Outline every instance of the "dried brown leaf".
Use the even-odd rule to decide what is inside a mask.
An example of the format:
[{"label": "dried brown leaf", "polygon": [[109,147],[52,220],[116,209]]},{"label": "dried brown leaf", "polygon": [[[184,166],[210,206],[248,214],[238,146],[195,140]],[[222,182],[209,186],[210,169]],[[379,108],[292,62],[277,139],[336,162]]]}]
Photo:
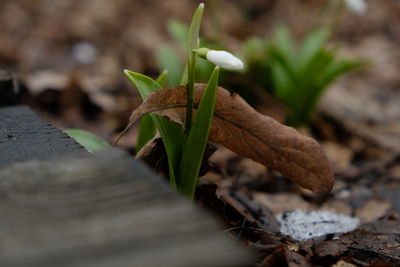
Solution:
[{"label": "dried brown leaf", "polygon": [[287,246],[283,246],[284,248],[284,253],[283,253],[286,259],[288,267],[310,267],[312,266],[310,262],[305,257],[298,253],[289,249]]},{"label": "dried brown leaf", "polygon": [[[302,135],[292,128],[281,124],[273,119],[259,113],[250,106],[237,94],[232,95],[225,89],[218,87],[217,98],[209,140],[223,145],[236,153],[252,159],[278,171],[301,186],[320,194],[330,192],[334,180],[329,161],[318,143],[311,138]],[[150,112],[165,116],[174,121],[181,123],[185,121],[186,89],[183,85],[173,89],[157,91],[151,94],[131,115],[130,126],[142,115]],[[205,84],[197,84],[195,90],[195,108],[199,103],[201,96],[205,88]]]}]

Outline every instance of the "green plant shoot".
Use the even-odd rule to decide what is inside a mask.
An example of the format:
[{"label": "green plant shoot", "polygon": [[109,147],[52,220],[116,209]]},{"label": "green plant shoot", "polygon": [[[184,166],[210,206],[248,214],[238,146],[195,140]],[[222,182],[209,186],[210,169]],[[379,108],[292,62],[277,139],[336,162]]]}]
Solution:
[{"label": "green plant shoot", "polygon": [[[268,88],[272,87],[274,94],[285,103],[289,109],[289,113],[287,123],[293,126],[301,126],[307,124],[310,120],[317,106],[318,100],[330,83],[340,76],[354,69],[361,67],[364,63],[357,61],[339,59],[336,55],[334,49],[330,50],[324,47],[330,36],[330,31],[327,29],[318,29],[309,33],[297,49],[289,31],[285,26],[278,26],[273,37],[271,42],[267,42],[263,48],[259,40],[254,40],[247,42],[246,51],[248,60],[253,68],[252,72],[256,75],[263,73],[262,78],[254,77],[262,85]],[[267,72],[268,79],[263,78]],[[259,55],[258,59],[253,55]],[[260,48],[262,52],[260,56]]]},{"label": "green plant shoot", "polygon": [[[152,139],[153,139],[156,134],[156,127],[150,115],[145,115],[141,118],[138,133],[137,143],[136,145],[135,152],[138,153],[142,147]],[[164,70],[157,79],[156,81],[162,88],[166,88],[167,77],[168,71]]]},{"label": "green plant shoot", "polygon": [[[183,143],[184,135],[183,128],[178,124],[168,120],[158,115],[150,114],[151,117],[162,138],[166,151],[168,157],[169,175],[169,179],[171,184],[175,187],[176,185],[176,181],[175,170],[178,168],[182,149],[183,149]],[[158,90],[162,89],[158,83],[152,79],[144,75],[127,70],[124,71],[130,81],[137,87],[141,96],[143,100],[151,93]]]},{"label": "green plant shoot", "polygon": [[[200,168],[202,164],[204,152],[206,147],[213,117],[217,91],[219,74],[219,66],[230,69],[239,69],[243,68],[243,63],[231,54],[225,51],[221,51],[211,50],[207,48],[198,48],[199,35],[201,20],[204,8],[204,4],[200,4],[195,12],[187,34],[187,58],[186,67],[183,71],[182,80],[185,84],[187,89],[187,99],[185,128],[158,115],[152,114],[148,115],[151,120],[146,119],[143,121],[139,131],[140,147],[155,135],[152,126],[152,122],[160,134],[167,153],[168,161],[170,183],[177,188],[177,191],[193,199],[199,176]],[[194,107],[194,99],[196,60],[197,56],[203,57],[217,66],[212,73],[198,105],[198,107]],[[147,98],[149,94],[165,87],[166,74],[162,74],[156,81],[144,75],[126,70],[125,73],[129,79],[138,89],[143,101]],[[130,123],[120,136],[126,132],[132,124]],[[192,122],[194,108],[196,108],[196,113]]]},{"label": "green plant shoot", "polygon": [[202,17],[204,9],[204,5],[205,4],[201,3],[196,10],[193,16],[192,21],[190,25],[188,33],[187,48],[187,70],[188,68],[187,75],[188,75],[187,82],[188,80],[187,87],[187,107],[186,112],[185,133],[187,137],[190,131],[192,122],[193,98],[194,91],[195,75],[196,55],[193,50],[198,48],[199,44],[199,34],[201,22]]},{"label": "green plant shoot", "polygon": [[[184,23],[174,19],[172,19],[167,22],[167,30],[174,42],[174,44],[170,43],[163,43],[157,47],[155,54],[155,59],[160,70],[168,70],[168,86],[171,88],[180,85],[187,85],[187,66],[181,58],[181,52],[186,52],[187,46],[188,27]],[[207,82],[214,68],[213,64],[205,60],[201,60],[196,62],[195,72],[196,82]],[[203,38],[199,41],[202,46],[209,46],[213,45]]]},{"label": "green plant shoot", "polygon": [[217,66],[211,75],[210,79],[199,104],[196,114],[194,122],[188,137],[183,151],[182,158],[179,168],[178,177],[180,178],[178,188],[180,192],[190,197],[193,197],[197,185],[198,177],[203,158],[204,151],[206,147],[209,133],[213,116],[214,108],[216,100],[216,94],[218,82],[219,70]]}]

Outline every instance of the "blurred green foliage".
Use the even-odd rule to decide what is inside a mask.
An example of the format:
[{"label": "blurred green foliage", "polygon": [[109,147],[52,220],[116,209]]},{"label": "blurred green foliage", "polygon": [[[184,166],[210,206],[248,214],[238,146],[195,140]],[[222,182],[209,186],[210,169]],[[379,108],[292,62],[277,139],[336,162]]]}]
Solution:
[{"label": "blurred green foliage", "polygon": [[[363,62],[338,58],[336,48],[329,49],[325,46],[331,34],[327,28],[313,30],[302,40],[296,45],[290,32],[287,27],[281,25],[276,27],[274,34],[270,39],[266,40],[256,37],[252,37],[246,40],[243,45],[243,50],[247,67],[247,78],[268,89],[287,106],[289,113],[287,123],[293,126],[301,126],[309,123],[317,107],[318,102],[321,96],[331,83],[344,74],[366,64]],[[176,20],[170,20],[167,25],[167,29],[175,44],[171,43],[166,43],[159,46],[156,52],[156,58],[159,68],[168,70],[168,87],[172,87],[186,83],[182,79],[182,73],[185,73],[185,66],[181,60],[186,43],[188,27],[184,24]],[[208,61],[199,59],[197,63],[195,72],[197,82],[207,82],[214,67]],[[230,75],[238,75],[233,73],[223,73],[221,83],[229,82]],[[201,39],[202,47],[212,47],[207,41]],[[242,96],[249,100],[248,92],[241,92]]]},{"label": "blurred green foliage", "polygon": [[362,62],[338,58],[336,49],[329,49],[325,47],[330,35],[329,29],[317,29],[311,32],[301,41],[299,46],[295,45],[290,32],[286,27],[281,25],[277,27],[272,38],[268,41],[258,38],[251,38],[246,41],[244,46],[244,50],[249,67],[249,74],[252,79],[266,88],[271,88],[273,94],[279,98],[289,108],[289,113],[287,123],[293,126],[300,126],[309,123],[310,119],[316,108],[319,100],[322,94],[331,83],[340,76],[350,71],[359,68],[365,64]]}]

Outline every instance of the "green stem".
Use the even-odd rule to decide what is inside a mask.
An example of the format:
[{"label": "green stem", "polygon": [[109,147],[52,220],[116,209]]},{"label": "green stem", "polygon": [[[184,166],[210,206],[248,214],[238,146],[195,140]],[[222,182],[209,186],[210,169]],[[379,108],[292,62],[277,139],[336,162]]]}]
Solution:
[{"label": "green stem", "polygon": [[185,132],[185,136],[188,137],[192,125],[193,103],[194,99],[195,75],[196,56],[193,50],[198,48],[199,44],[199,34],[201,21],[204,9],[204,5],[202,2],[197,8],[194,13],[188,32],[187,53],[187,71],[188,69],[187,75],[188,79],[187,88],[187,104],[186,111]]},{"label": "green stem", "polygon": [[192,119],[194,100],[194,92],[195,82],[194,84],[195,78],[195,71],[196,59],[195,52],[192,52],[192,60],[188,62],[188,73],[187,94],[187,106],[186,111],[185,132],[187,137],[189,133],[192,125]]}]

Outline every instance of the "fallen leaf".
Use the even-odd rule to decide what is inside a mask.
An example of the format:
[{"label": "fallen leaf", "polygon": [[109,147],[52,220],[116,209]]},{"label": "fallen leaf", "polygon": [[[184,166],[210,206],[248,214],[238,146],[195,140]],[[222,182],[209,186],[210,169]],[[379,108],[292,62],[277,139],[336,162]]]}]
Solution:
[{"label": "fallen leaf", "polygon": [[341,260],[336,263],[337,264],[332,265],[332,267],[357,267],[357,266],[351,263]]},{"label": "fallen leaf", "polygon": [[[335,235],[332,239],[320,242],[314,240],[313,251],[317,257],[335,256],[333,257],[345,256],[352,259],[366,263],[365,266],[400,266],[400,249],[398,239],[399,228],[400,229],[398,220],[392,216],[388,216],[372,223],[365,225],[361,228],[345,234]],[[385,265],[368,265],[372,262],[383,262]]]},{"label": "fallen leaf", "polygon": [[364,203],[362,207],[358,208],[355,212],[355,215],[360,218],[363,223],[369,223],[374,221],[385,215],[392,207],[391,203],[387,201],[379,199],[370,199],[365,203]]},{"label": "fallen leaf", "polygon": [[273,252],[267,255],[263,260],[259,266],[264,267],[283,266],[287,265],[287,262],[285,257],[284,256],[284,251],[283,246],[279,246],[281,247],[276,248]]},{"label": "fallen leaf", "polygon": [[286,259],[288,267],[310,267],[312,266],[308,260],[303,256],[296,252],[291,250],[286,246],[284,246],[284,253],[283,253]]},{"label": "fallen leaf", "polygon": [[257,224],[257,226],[274,233],[277,233],[279,230],[279,225],[277,221],[274,217],[270,210],[266,206],[252,200],[252,193],[244,188],[239,188],[233,185],[231,181],[227,180],[220,184],[216,192],[217,197],[222,200],[226,203],[233,207],[249,222]]},{"label": "fallen leaf", "polygon": [[288,211],[299,209],[305,210],[309,210],[316,209],[316,206],[311,203],[304,200],[299,194],[287,193],[276,193],[272,194],[264,193],[259,193],[255,192],[253,195],[253,201],[258,203],[269,208],[273,213],[275,215]]},{"label": "fallen leaf", "polygon": [[349,247],[349,246],[355,241],[346,239],[344,240],[336,239],[334,240],[328,240],[319,244],[316,244],[314,248],[314,253],[319,257],[333,256],[337,257],[341,255],[346,251],[347,251]]},{"label": "fallen leaf", "polygon": [[[231,94],[225,89],[218,87],[216,104],[210,133],[209,141],[221,144],[236,153],[252,159],[268,167],[278,171],[301,186],[320,194],[329,192],[332,188],[334,179],[329,160],[318,143],[311,138],[300,134],[293,128],[283,125],[271,118],[260,114],[250,106],[237,94]],[[171,120],[183,124],[186,112],[186,87],[180,86],[173,89],[161,90],[153,93],[132,113],[128,127],[132,126],[135,121],[143,115],[151,112],[167,117]],[[194,106],[197,107],[205,88],[205,84],[196,84]]]},{"label": "fallen leaf", "polygon": [[349,203],[344,202],[346,201],[336,200],[330,200],[321,205],[319,209],[323,210],[331,212],[338,213],[351,216],[353,211],[353,210]]},{"label": "fallen leaf", "polygon": [[330,141],[329,141],[322,143],[322,146],[329,159],[331,160],[333,168],[335,171],[335,173],[339,173],[337,172],[343,173],[347,170],[349,169],[353,157],[354,151],[347,147],[338,143]]}]

